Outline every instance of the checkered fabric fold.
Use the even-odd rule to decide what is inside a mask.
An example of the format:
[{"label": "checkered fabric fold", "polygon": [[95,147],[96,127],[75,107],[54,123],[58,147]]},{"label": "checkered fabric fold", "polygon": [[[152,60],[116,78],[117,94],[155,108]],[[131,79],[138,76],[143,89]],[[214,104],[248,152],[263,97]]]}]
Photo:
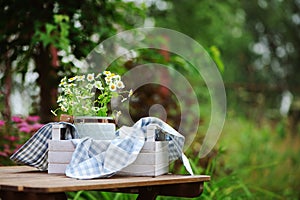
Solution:
[{"label": "checkered fabric fold", "polygon": [[66,175],[73,178],[82,179],[100,178],[112,176],[112,175],[126,167],[135,161],[144,144],[148,125],[153,124],[157,125],[163,132],[167,134],[167,140],[169,140],[169,161],[172,161],[182,157],[182,150],[185,138],[169,125],[158,118],[151,117],[147,117],[141,119],[131,127],[122,126],[116,133],[118,137],[109,143],[105,143],[105,141],[99,141],[89,138],[85,138],[78,142],[78,140],[73,140],[76,148],[73,154],[72,159],[66,170]]},{"label": "checkered fabric fold", "polygon": [[32,166],[37,168],[42,171],[44,171],[48,169],[48,164],[47,160],[48,156],[48,140],[53,138],[51,134],[52,130],[52,125],[57,124],[63,124],[67,125],[66,132],[64,138],[68,139],[77,138],[78,138],[78,134],[74,125],[66,122],[53,122],[45,125],[38,130],[33,136],[9,158],[19,164],[22,164]]},{"label": "checkered fabric fold", "polygon": [[99,140],[94,140],[90,138],[84,138],[78,142],[78,140],[72,140],[76,147],[71,160],[69,164],[66,169],[66,176],[79,179],[85,179],[100,178],[109,177],[135,161],[136,158],[142,148],[144,144],[145,139],[144,134],[140,129],[129,127],[122,127],[115,133],[120,136],[115,139],[111,141]]},{"label": "checkered fabric fold", "polygon": [[133,125],[134,128],[137,128],[142,130],[145,135],[147,128],[147,126],[151,124],[156,125],[162,130],[162,132],[166,134],[166,140],[169,141],[169,161],[173,161],[178,159],[181,158],[183,148],[185,139],[185,137],[179,133],[173,128],[165,122],[158,118],[152,117],[144,117],[146,118],[142,118]]}]

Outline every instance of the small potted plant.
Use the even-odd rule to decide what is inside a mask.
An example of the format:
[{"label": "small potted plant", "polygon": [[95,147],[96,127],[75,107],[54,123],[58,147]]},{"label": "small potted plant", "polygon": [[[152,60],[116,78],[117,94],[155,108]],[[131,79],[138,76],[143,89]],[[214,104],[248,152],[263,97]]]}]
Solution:
[{"label": "small potted plant", "polygon": [[132,94],[132,90],[128,91],[124,90],[125,86],[120,75],[107,71],[98,74],[92,73],[85,75],[79,75],[69,78],[65,77],[61,79],[59,86],[59,95],[57,101],[59,107],[55,111],[51,111],[55,116],[59,111],[61,114],[65,114],[74,117],[74,123],[78,130],[80,137],[88,136],[97,139],[113,139],[115,130],[115,124],[110,122],[112,121],[114,116],[116,118],[120,113],[116,111],[113,112],[111,117],[108,117],[109,105],[113,97],[121,97],[121,102],[126,101]]}]

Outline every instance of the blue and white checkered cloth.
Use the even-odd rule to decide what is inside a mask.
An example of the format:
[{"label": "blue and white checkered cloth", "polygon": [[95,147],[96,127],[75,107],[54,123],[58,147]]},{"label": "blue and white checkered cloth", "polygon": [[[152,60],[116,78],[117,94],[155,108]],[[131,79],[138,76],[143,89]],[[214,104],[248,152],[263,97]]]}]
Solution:
[{"label": "blue and white checkered cloth", "polygon": [[135,161],[136,158],[142,148],[144,144],[145,139],[144,134],[140,129],[129,127],[122,127],[116,132],[119,136],[115,139],[111,141],[99,140],[94,140],[90,138],[84,138],[78,142],[77,144],[78,140],[74,140],[76,147],[74,152],[70,163],[66,169],[66,175],[73,178],[83,179],[87,179],[104,177],[108,177],[114,175],[114,174],[130,164]]},{"label": "blue and white checkered cloth", "polygon": [[47,163],[48,155],[48,140],[52,139],[52,134],[51,136],[52,129],[52,125],[57,124],[63,124],[67,125],[66,131],[64,137],[62,138],[67,139],[78,138],[78,134],[74,125],[66,122],[54,122],[46,124],[42,127],[19,149],[9,158],[19,164],[22,164],[32,166],[37,168],[42,171],[44,171],[48,169],[48,161]]},{"label": "blue and white checkered cloth", "polygon": [[[167,139],[169,142],[169,162],[178,159],[182,159],[187,170],[192,174],[189,163],[184,161],[187,160],[182,151],[185,138],[169,125],[158,118],[151,117],[147,117],[141,119],[131,127],[124,126],[116,131],[116,139],[111,141],[95,140],[91,138],[83,138],[79,140],[72,140],[76,147],[71,160],[66,170],[66,175],[73,178],[84,179],[110,177],[127,166],[134,162],[143,146],[145,141],[147,126],[151,124],[155,124],[167,135]],[[36,167],[42,170],[47,169],[47,153],[48,147],[47,140],[51,138],[51,129],[53,122],[44,126],[13,155],[11,159],[19,163]],[[78,136],[76,129],[73,125],[69,124],[68,125],[75,138]],[[66,134],[66,138],[71,137]]]}]

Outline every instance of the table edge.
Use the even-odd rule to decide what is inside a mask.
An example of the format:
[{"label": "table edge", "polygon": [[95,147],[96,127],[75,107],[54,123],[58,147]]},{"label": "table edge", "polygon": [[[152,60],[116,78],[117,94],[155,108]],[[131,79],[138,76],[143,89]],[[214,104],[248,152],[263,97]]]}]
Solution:
[{"label": "table edge", "polygon": [[[13,185],[4,185],[0,183],[0,191],[12,191],[27,192],[44,193],[67,192],[83,190],[104,190],[118,188],[140,187],[151,186],[156,186],[170,184],[168,185],[174,184],[174,185],[178,184],[191,183],[202,183],[210,181],[210,176],[206,175],[183,175],[174,174],[170,175],[163,175],[155,177],[130,177],[134,179],[130,182],[126,182],[126,184],[123,182],[119,183],[113,182],[106,184],[102,182],[98,184],[100,185],[95,184],[91,184],[91,182],[97,182],[97,180],[104,180],[100,179],[80,180],[75,179],[78,183],[83,182],[80,184],[72,186],[60,186],[62,185],[46,187],[34,186],[29,186],[25,184]],[[128,176],[115,176],[111,178],[125,178]],[[168,176],[173,176],[173,178],[168,180]],[[87,185],[82,184],[86,181]],[[30,169],[36,169],[34,168],[27,168]],[[174,177],[179,177],[175,179]],[[148,183],[151,181],[151,184]],[[67,178],[69,177],[64,177]]]}]

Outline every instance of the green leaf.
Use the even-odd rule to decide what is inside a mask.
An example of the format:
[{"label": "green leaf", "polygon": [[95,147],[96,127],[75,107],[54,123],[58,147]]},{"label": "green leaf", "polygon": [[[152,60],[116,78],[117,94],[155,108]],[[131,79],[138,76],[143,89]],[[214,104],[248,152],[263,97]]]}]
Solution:
[{"label": "green leaf", "polygon": [[51,36],[52,30],[53,32],[56,28],[56,26],[48,23],[46,25],[46,34],[47,36]]},{"label": "green leaf", "polygon": [[221,55],[219,49],[215,46],[211,46],[209,49],[210,54],[212,58],[216,64],[221,73],[224,72],[224,66],[223,62],[221,58]]},{"label": "green leaf", "polygon": [[69,22],[69,16],[65,15],[54,15],[54,21],[57,25],[58,24],[62,22]]}]

